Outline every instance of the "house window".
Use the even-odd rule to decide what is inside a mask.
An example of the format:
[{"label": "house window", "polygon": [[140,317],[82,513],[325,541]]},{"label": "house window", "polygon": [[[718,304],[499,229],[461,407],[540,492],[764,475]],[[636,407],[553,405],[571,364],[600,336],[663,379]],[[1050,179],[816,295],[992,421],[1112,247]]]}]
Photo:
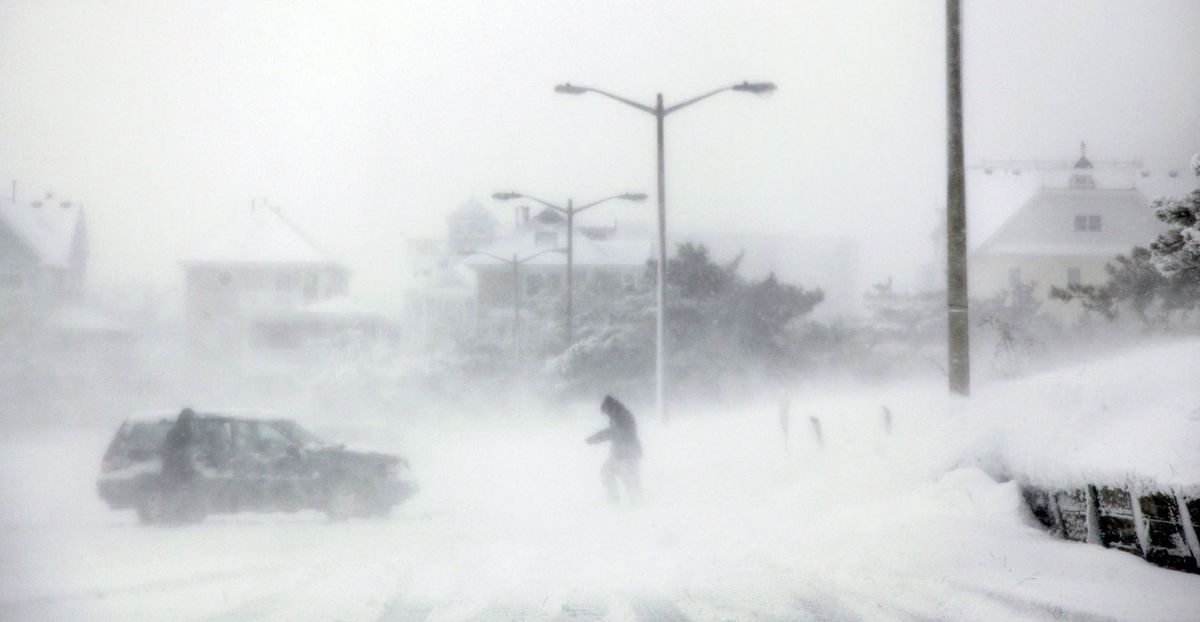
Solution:
[{"label": "house window", "polygon": [[1074,219],[1074,228],[1076,232],[1093,231],[1101,231],[1101,215],[1092,214],[1090,215],[1076,215]]},{"label": "house window", "polygon": [[1081,269],[1076,267],[1069,267],[1067,270],[1067,281],[1068,285],[1082,285],[1081,274]]},{"label": "house window", "polygon": [[269,285],[268,273],[261,271],[255,270],[242,273],[241,280],[243,284],[242,289],[246,291],[260,291],[267,290]]},{"label": "house window", "polygon": [[290,291],[297,288],[297,277],[292,273],[287,272],[277,273],[276,280],[276,287],[277,291]]},{"label": "house window", "polygon": [[304,274],[303,277],[304,281],[303,290],[304,297],[306,301],[311,301],[316,300],[318,293],[318,278],[316,274],[310,272]]},{"label": "house window", "polygon": [[1096,186],[1094,178],[1088,174],[1073,174],[1070,180],[1070,187],[1073,189],[1094,189]]},{"label": "house window", "polygon": [[1013,266],[1009,268],[1008,277],[1009,285],[1014,288],[1020,285],[1022,281],[1021,266]]},{"label": "house window", "polygon": [[263,349],[276,350],[292,350],[300,348],[300,334],[291,326],[281,323],[263,323],[253,326],[252,341],[253,345]]}]

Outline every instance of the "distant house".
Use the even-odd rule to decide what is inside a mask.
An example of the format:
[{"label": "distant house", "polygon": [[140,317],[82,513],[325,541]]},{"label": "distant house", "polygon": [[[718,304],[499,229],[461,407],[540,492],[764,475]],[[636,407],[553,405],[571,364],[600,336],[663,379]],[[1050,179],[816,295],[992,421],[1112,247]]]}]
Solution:
[{"label": "distant house", "polygon": [[384,330],[381,317],[364,309],[347,297],[350,271],[324,252],[305,234],[276,209],[260,206],[245,212],[243,220],[181,263],[185,280],[185,320],[189,346],[193,354],[218,357],[240,353],[276,353],[285,355],[328,345],[344,338],[348,332],[374,332]]},{"label": "distant house", "polygon": [[48,193],[43,197],[29,202],[0,197],[0,324],[10,324],[33,321],[48,314],[53,309],[64,304],[76,303],[82,298],[85,281],[88,247],[87,233],[81,206]]},{"label": "distant house", "polygon": [[[1137,172],[1128,167],[1098,167],[1083,154],[1068,170],[1047,172],[1041,186],[1012,216],[971,253],[969,282],[973,297],[986,297],[1007,289],[1018,283],[1037,283],[1037,296],[1046,300],[1051,286],[1063,287],[1071,283],[1100,284],[1107,280],[1105,265],[1112,262],[1117,254],[1128,254],[1134,245],[1147,246],[1166,227],[1153,216],[1147,199],[1135,185]],[[1052,301],[1046,308],[1063,317],[1073,317],[1081,311],[1077,308]]]},{"label": "distant house", "polygon": [[25,378],[36,377],[37,382],[26,382],[23,390],[38,388],[53,391],[69,386],[77,390],[87,381],[112,381],[131,374],[136,361],[137,335],[129,326],[88,305],[84,298],[89,247],[82,207],[76,203],[47,193],[40,198],[26,202],[0,197],[0,375],[19,375]]},{"label": "distant house", "polygon": [[498,235],[498,219],[477,200],[471,199],[460,205],[446,217],[446,239],[409,239],[406,248],[406,258],[409,268],[409,286],[406,293],[405,312],[405,330],[407,343],[418,348],[427,348],[470,335],[475,329],[475,274],[461,263],[463,258],[494,242]]}]

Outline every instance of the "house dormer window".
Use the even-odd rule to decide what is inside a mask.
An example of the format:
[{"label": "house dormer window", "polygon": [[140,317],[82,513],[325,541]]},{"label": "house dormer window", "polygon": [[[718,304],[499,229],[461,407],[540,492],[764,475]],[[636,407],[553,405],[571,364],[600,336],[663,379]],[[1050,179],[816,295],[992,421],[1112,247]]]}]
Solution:
[{"label": "house dormer window", "polygon": [[1073,174],[1070,179],[1070,188],[1075,189],[1096,189],[1095,179],[1089,174]]},{"label": "house dormer window", "polygon": [[1102,230],[1101,222],[1101,216],[1096,214],[1084,215],[1075,215],[1074,224],[1074,228],[1076,232],[1098,232]]}]

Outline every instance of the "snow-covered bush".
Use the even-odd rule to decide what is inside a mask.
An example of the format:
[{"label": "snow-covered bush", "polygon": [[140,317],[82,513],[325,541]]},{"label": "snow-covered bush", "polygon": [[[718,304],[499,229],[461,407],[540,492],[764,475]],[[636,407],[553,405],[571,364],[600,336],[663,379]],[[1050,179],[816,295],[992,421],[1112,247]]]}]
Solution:
[{"label": "snow-covered bush", "polygon": [[[767,370],[776,371],[795,366],[799,344],[795,321],[806,315],[825,297],[822,292],[780,282],[773,274],[753,282],[738,274],[740,257],[724,265],[711,261],[706,246],[687,243],[678,246],[675,256],[668,260],[666,362],[671,380],[669,391],[691,395],[720,395],[729,382]],[[563,391],[569,393],[594,393],[598,391],[620,391],[627,395],[648,396],[653,386],[655,334],[654,264],[649,264],[646,277],[634,290],[606,299],[589,298],[581,301],[574,346],[554,359],[551,364],[561,377]]]}]

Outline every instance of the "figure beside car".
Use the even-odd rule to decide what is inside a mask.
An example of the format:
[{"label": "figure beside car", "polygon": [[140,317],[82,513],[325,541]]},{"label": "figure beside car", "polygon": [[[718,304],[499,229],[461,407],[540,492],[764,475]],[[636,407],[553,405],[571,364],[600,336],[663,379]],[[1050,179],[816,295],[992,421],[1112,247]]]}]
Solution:
[{"label": "figure beside car", "polygon": [[144,524],[174,524],[198,522],[209,514],[221,513],[320,510],[335,519],[384,515],[418,490],[408,473],[408,464],[402,457],[380,453],[356,452],[325,443],[293,421],[282,419],[259,419],[183,409],[175,419],[127,420],[118,430],[105,455],[98,484],[99,494],[112,509],[135,509]]}]

